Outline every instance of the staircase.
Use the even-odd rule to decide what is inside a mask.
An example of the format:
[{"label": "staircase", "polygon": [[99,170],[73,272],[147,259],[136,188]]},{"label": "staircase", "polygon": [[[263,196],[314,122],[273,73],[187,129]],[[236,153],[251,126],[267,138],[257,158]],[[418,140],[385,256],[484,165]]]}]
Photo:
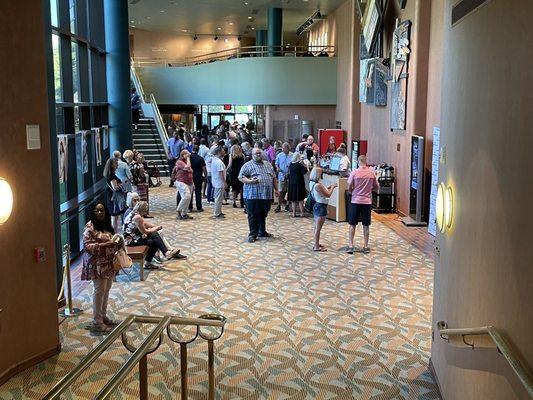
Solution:
[{"label": "staircase", "polygon": [[142,117],[140,120],[137,131],[132,128],[133,136],[133,143],[134,149],[143,153],[147,162],[151,165],[151,161],[159,168],[161,176],[169,176],[167,161],[164,149],[165,144],[162,143],[153,118]]}]

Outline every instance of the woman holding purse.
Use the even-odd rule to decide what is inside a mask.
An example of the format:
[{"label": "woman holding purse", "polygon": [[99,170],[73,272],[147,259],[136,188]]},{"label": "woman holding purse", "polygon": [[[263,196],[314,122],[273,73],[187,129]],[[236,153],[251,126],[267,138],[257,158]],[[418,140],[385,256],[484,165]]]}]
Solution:
[{"label": "woman holding purse", "polygon": [[112,326],[117,325],[117,323],[107,317],[107,308],[109,293],[116,273],[114,267],[113,262],[115,254],[123,245],[120,241],[113,241],[112,238],[115,232],[111,224],[110,216],[104,203],[98,202],[91,212],[90,219],[85,226],[83,234],[83,246],[84,250],[83,259],[83,264],[81,276],[81,280],[92,280],[94,285],[93,302],[93,323],[91,330],[97,332],[105,333],[110,331]]}]

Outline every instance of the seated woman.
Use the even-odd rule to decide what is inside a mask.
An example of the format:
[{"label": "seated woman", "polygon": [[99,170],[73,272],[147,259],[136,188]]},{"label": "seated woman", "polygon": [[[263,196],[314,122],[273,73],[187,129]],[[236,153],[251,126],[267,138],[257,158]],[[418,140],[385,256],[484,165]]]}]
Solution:
[{"label": "seated woman", "polygon": [[81,280],[92,280],[94,286],[93,301],[93,324],[91,328],[92,331],[105,333],[110,331],[112,326],[117,325],[117,323],[107,317],[107,308],[109,293],[116,273],[113,264],[113,260],[116,252],[121,247],[122,243],[113,241],[112,238],[115,232],[111,224],[111,220],[110,215],[104,203],[98,202],[92,210],[89,220],[85,226],[83,234],[83,264],[81,276]]},{"label": "seated woman", "polygon": [[165,256],[167,260],[172,259],[186,259],[187,257],[180,254],[180,250],[169,248],[158,233],[162,228],[162,226],[155,226],[145,221],[144,217],[148,212],[148,204],[143,201],[139,201],[135,206],[124,222],[124,236],[126,246],[140,246],[145,245],[150,247],[146,256],[144,268],[149,269],[155,269],[160,268],[153,262],[154,257],[158,250]]},{"label": "seated woman", "polygon": [[125,221],[127,217],[133,210],[135,206],[140,200],[139,194],[135,192],[129,192],[128,194],[127,192],[126,203],[127,207],[128,207],[124,214],[124,221]]}]

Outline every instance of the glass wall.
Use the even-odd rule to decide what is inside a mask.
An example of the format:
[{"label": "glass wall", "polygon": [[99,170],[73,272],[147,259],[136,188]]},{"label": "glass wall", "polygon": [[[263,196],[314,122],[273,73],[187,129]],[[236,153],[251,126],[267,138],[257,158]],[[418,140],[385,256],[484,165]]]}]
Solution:
[{"label": "glass wall", "polygon": [[214,129],[223,121],[230,121],[232,124],[235,120],[240,124],[246,124],[250,119],[255,122],[255,116],[256,114],[254,105],[201,105],[197,107],[201,112],[202,117],[201,118],[202,124],[207,125],[209,129]]},{"label": "glass wall", "polygon": [[108,113],[106,78],[106,60],[104,26],[103,0],[50,0],[51,22],[50,32],[52,43],[55,90],[56,132],[58,147],[58,177],[60,185],[60,213],[62,244],[70,243],[73,253],[79,252],[81,246],[79,238],[94,200],[100,195],[105,187],[105,182],[102,175],[105,162],[109,158]]}]

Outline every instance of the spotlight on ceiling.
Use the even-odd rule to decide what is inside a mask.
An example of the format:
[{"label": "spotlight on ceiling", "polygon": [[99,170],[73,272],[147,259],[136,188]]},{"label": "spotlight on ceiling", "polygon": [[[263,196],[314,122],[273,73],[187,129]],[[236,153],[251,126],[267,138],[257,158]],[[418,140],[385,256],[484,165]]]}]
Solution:
[{"label": "spotlight on ceiling", "polygon": [[241,41],[242,37],[239,35],[237,38],[238,41]]},{"label": "spotlight on ceiling", "polygon": [[218,36],[217,34],[214,38],[215,41],[217,41],[219,37]]},{"label": "spotlight on ceiling", "polygon": [[309,28],[310,28],[313,23],[318,19],[322,19],[325,17],[321,14],[320,10],[317,10],[302,24],[298,28],[296,32],[297,35],[301,35],[304,32]]},{"label": "spotlight on ceiling", "polygon": [[199,37],[195,34],[193,38],[193,40],[197,40],[198,38]]}]

